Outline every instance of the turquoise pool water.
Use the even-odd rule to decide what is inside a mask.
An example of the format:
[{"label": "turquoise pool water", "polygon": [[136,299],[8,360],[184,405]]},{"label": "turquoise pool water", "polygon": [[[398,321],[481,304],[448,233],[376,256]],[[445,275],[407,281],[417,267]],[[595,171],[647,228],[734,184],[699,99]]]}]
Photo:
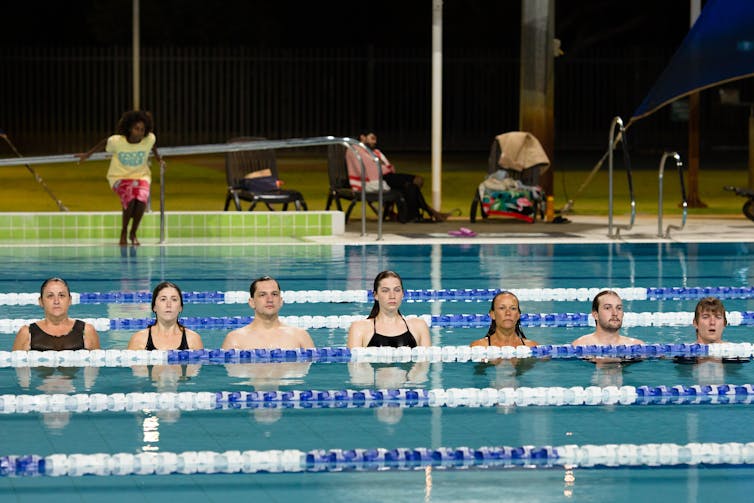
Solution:
[{"label": "turquoise pool water", "polygon": [[[645,288],[666,287],[747,287],[752,284],[750,261],[753,244],[507,245],[332,246],[328,245],[183,247],[146,248],[0,248],[0,294],[35,292],[47,276],[64,276],[74,292],[147,292],[162,279],[177,282],[185,292],[244,291],[253,278],[267,273],[279,279],[283,290],[369,290],[378,271],[391,268],[402,274],[406,288],[420,290],[459,289]],[[375,449],[585,444],[627,444],[754,441],[749,430],[751,411],[749,404],[673,404],[640,406],[486,407],[332,407],[110,412],[0,414],[0,454],[113,453],[297,449]],[[747,495],[754,487],[753,469],[705,466],[676,468],[545,468],[376,471],[332,473],[0,478],[0,491],[23,502],[54,498],[64,501],[155,501],[175,496],[188,501],[219,501],[230,497],[322,501],[369,500],[484,501],[629,501],[638,498],[698,501]],[[754,383],[752,363],[680,364],[664,359],[644,361],[621,368],[599,368],[581,360],[524,360],[491,365],[469,362],[410,364],[288,363],[153,367],[115,367],[63,369],[0,368],[0,395],[52,393],[127,393],[141,391],[211,391],[391,388],[446,388],[731,384]],[[367,316],[369,303],[288,302],[283,309],[283,316]],[[73,305],[74,318],[135,319],[149,316],[149,306],[130,302]],[[415,315],[486,314],[490,302],[417,302],[404,303],[402,312]],[[626,327],[624,333],[653,344],[693,341],[692,326],[637,326]],[[691,312],[697,300],[692,297],[666,300],[625,300],[626,312]],[[219,318],[250,315],[245,303],[187,303],[185,316]],[[591,330],[587,327],[526,327],[527,336],[543,344],[565,344]],[[527,300],[520,303],[524,313],[569,313],[590,311],[590,302],[571,300]],[[483,335],[483,327],[432,327],[433,344],[440,346],[463,345]],[[308,330],[319,347],[345,345],[344,328],[316,328]],[[0,319],[34,319],[42,312],[35,305],[0,305]],[[133,330],[100,330],[103,348],[124,349]],[[750,342],[750,325],[740,323],[727,327],[724,338],[732,342]],[[227,329],[197,327],[207,347],[219,347]],[[751,312],[754,300],[744,296],[724,300],[729,312]],[[10,350],[13,333],[3,333],[3,349]]]}]

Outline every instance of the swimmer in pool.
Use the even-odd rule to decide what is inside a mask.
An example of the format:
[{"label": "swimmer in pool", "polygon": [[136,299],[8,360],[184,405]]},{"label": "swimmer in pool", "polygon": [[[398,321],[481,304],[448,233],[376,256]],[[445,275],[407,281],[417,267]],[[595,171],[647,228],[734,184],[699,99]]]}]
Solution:
[{"label": "swimmer in pool", "polygon": [[469,346],[496,346],[501,347],[536,346],[537,342],[526,338],[520,324],[521,315],[518,298],[512,293],[505,290],[496,294],[492,301],[489,313],[491,324],[485,336],[472,342]]},{"label": "swimmer in pool", "polygon": [[407,346],[412,348],[418,346],[431,346],[431,340],[428,325],[423,319],[417,317],[405,318],[399,311],[404,295],[403,283],[399,275],[392,271],[381,271],[374,280],[374,305],[367,319],[353,322],[349,328],[347,342],[348,348],[359,347],[378,347],[382,346],[395,347]]},{"label": "swimmer in pool", "polygon": [[696,305],[693,323],[696,331],[696,342],[700,344],[711,344],[722,343],[723,332],[727,324],[727,320],[725,308],[720,299],[713,297],[707,297],[700,300]]},{"label": "swimmer in pool", "polygon": [[152,293],[151,308],[155,315],[155,322],[148,327],[135,333],[130,339],[127,349],[132,350],[170,350],[203,349],[203,344],[201,338],[198,333],[185,327],[178,321],[183,309],[183,301],[181,289],[174,283],[166,281],[157,285]]},{"label": "swimmer in pool", "polygon": [[228,333],[222,345],[222,349],[284,349],[315,348],[312,338],[306,330],[284,324],[278,317],[283,304],[279,282],[270,276],[263,276],[251,282],[249,305],[254,311],[254,319],[250,324]]},{"label": "swimmer in pool", "polygon": [[70,319],[68,312],[72,302],[69,286],[63,278],[53,277],[44,281],[40,289],[39,305],[44,309],[44,319],[31,324],[22,326],[17,333],[11,350],[34,350],[38,351],[53,350],[61,350],[100,349],[99,337],[93,326],[81,320]]},{"label": "swimmer in pool", "polygon": [[619,331],[622,327],[624,314],[622,301],[620,297],[616,292],[609,290],[603,290],[594,297],[592,305],[592,316],[595,320],[596,328],[594,332],[580,337],[570,343],[574,346],[583,345],[640,345],[645,343],[642,340],[620,335]]}]

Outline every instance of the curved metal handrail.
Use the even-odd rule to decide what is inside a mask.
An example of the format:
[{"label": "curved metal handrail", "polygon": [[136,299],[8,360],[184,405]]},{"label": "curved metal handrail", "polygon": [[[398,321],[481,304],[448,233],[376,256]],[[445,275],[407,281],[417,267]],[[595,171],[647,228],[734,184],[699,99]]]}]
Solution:
[{"label": "curved metal handrail", "polygon": [[[632,177],[626,142],[626,134],[622,119],[617,116],[612,119],[609,134],[608,154],[609,180],[608,205],[608,237],[614,239],[619,237],[620,230],[630,230],[634,225],[636,214],[636,203],[633,191]],[[618,141],[620,141],[623,151],[628,180],[631,212],[630,221],[628,225],[619,227],[613,233],[613,201],[614,197],[613,192],[613,150]],[[619,134],[616,139],[615,133],[616,125],[619,130]]]},{"label": "curved metal handrail", "polygon": [[[210,144],[160,148],[161,157],[221,153],[241,151],[323,146],[334,144],[340,144],[352,150],[356,156],[361,166],[362,187],[365,187],[365,167],[360,155],[354,147],[358,145],[371,155],[378,168],[379,177],[378,200],[379,208],[377,234],[377,241],[382,240],[382,213],[383,209],[382,168],[380,159],[371,149],[358,140],[347,137],[324,136],[320,137],[252,141],[222,144]],[[79,158],[74,154],[63,154],[59,155],[23,157],[0,159],[0,167],[7,166],[66,163],[79,163]],[[161,167],[160,200],[160,244],[164,243],[165,239],[164,224],[164,172]],[[362,191],[362,227],[361,236],[366,235],[366,192]],[[104,160],[109,159],[112,154],[107,152],[98,152],[91,155],[86,161]]]},{"label": "curved metal handrail", "polygon": [[[659,179],[658,188],[658,232],[657,236],[663,238],[670,238],[670,233],[671,229],[676,230],[682,230],[685,226],[687,218],[687,211],[688,207],[683,174],[683,165],[680,156],[677,152],[664,152],[660,161],[658,179]],[[679,175],[682,200],[682,221],[680,226],[676,225],[668,225],[664,234],[662,229],[663,211],[663,181],[665,164],[668,158],[675,159]]]}]

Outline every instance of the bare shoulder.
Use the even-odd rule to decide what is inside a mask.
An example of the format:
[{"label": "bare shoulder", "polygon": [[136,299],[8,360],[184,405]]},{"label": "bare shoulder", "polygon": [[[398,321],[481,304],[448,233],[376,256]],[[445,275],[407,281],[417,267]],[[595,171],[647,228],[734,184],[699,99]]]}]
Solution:
[{"label": "bare shoulder", "polygon": [[419,317],[412,317],[410,318],[406,318],[408,324],[410,329],[423,330],[428,331],[429,327],[423,318]]},{"label": "bare shoulder", "polygon": [[571,342],[571,345],[578,346],[576,345],[580,345],[593,344],[594,334],[592,333],[593,334],[588,334],[580,337]]},{"label": "bare shoulder", "polygon": [[200,335],[196,332],[190,329],[186,329],[186,335],[188,344],[191,349],[203,349],[203,342]]},{"label": "bare shoulder", "polygon": [[481,338],[474,341],[469,344],[472,347],[478,346],[482,346],[484,347],[488,346],[487,340],[486,336]]},{"label": "bare shoulder", "polygon": [[529,339],[525,339],[524,342],[525,346],[530,347],[534,347],[539,345],[536,341]]},{"label": "bare shoulder", "polygon": [[239,341],[244,335],[247,327],[243,327],[238,329],[233,330],[227,334],[221,346],[223,350],[224,349],[228,349],[236,347]]},{"label": "bare shoulder", "polygon": [[361,320],[353,321],[349,328],[349,332],[353,331],[356,332],[360,332],[366,329],[371,329],[373,323],[371,319],[365,319]]},{"label": "bare shoulder", "polygon": [[146,328],[137,332],[132,335],[130,339],[127,348],[130,350],[143,349],[146,347],[147,336],[148,332]]},{"label": "bare shoulder", "polygon": [[12,348],[13,351],[20,350],[30,350],[30,331],[28,325],[23,325],[18,331],[15,338]]},{"label": "bare shoulder", "polygon": [[628,337],[622,337],[621,343],[623,344],[638,345],[644,345],[645,343],[644,341],[639,339]]}]

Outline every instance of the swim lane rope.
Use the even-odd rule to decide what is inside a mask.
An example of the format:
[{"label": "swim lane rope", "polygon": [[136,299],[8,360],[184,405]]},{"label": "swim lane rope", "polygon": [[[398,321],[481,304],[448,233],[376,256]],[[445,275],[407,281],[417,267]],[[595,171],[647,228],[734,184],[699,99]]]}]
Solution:
[{"label": "swim lane rope", "polygon": [[205,365],[222,364],[300,362],[344,363],[353,362],[382,363],[429,362],[484,362],[510,358],[576,359],[607,358],[631,360],[670,357],[712,357],[724,359],[747,360],[754,356],[754,346],[750,343],[726,343],[706,345],[698,344],[661,344],[602,346],[542,345],[536,346],[500,347],[438,346],[407,348],[377,347],[363,348],[325,347],[313,349],[276,349],[230,350],[216,349],[154,351],[132,350],[0,351],[0,367],[130,367],[135,365],[198,364]]},{"label": "swim lane rope", "polygon": [[383,389],[296,390],[195,392],[140,392],[101,394],[0,394],[0,414],[15,414],[69,412],[73,413],[96,412],[181,411],[274,408],[292,409],[331,408],[367,408],[390,407],[407,408],[440,407],[456,408],[460,407],[479,408],[492,407],[638,405],[698,405],[751,404],[754,400],[754,386],[750,384],[720,384],[722,385],[626,386],[553,387],[413,389],[407,388]]},{"label": "swim lane rope", "polygon": [[120,453],[112,454],[53,454],[46,456],[33,454],[0,456],[0,476],[10,477],[51,476],[55,477],[92,475],[101,476],[238,473],[276,473],[414,470],[429,467],[449,469],[564,468],[618,467],[721,466],[742,466],[754,464],[754,443],[696,443],[678,444],[670,443],[534,446],[519,446],[412,448],[339,449],[244,451],[235,450],[222,452],[208,451]]},{"label": "swim lane rope", "polygon": [[[594,323],[591,313],[557,313],[521,313],[521,323],[522,327],[547,327],[551,328],[586,327],[593,327]],[[674,326],[691,326],[693,319],[693,312],[626,312],[623,319],[623,327]],[[280,316],[283,323],[306,329],[340,329],[347,330],[354,321],[365,319],[363,315],[304,315],[300,316]],[[430,327],[451,328],[487,328],[490,323],[489,314],[464,314],[420,315]],[[223,330],[227,331],[247,325],[254,319],[250,316],[209,316],[205,317],[181,317],[180,322],[188,328],[196,330]],[[140,330],[154,323],[154,318],[81,318],[86,322],[92,324],[97,331],[120,330]],[[730,311],[726,313],[729,326],[754,326],[754,311]],[[38,318],[26,319],[19,318],[13,319],[0,319],[0,333],[16,333],[22,326],[37,322]]]},{"label": "swim lane rope", "polygon": [[[754,286],[708,286],[686,287],[657,287],[612,288],[625,300],[697,300],[703,297],[714,296],[723,299],[754,299]],[[502,289],[406,289],[404,293],[404,302],[489,302]],[[373,301],[372,291],[362,290],[318,290],[282,291],[282,297],[286,303],[367,303]],[[510,289],[522,301],[591,301],[603,288],[591,287],[583,288],[514,288]],[[151,291],[113,291],[111,292],[71,292],[73,304],[151,303]],[[192,291],[183,293],[184,303],[217,304],[244,304],[248,302],[249,291]],[[39,297],[38,293],[12,293],[0,293],[0,305],[37,305]]]}]

